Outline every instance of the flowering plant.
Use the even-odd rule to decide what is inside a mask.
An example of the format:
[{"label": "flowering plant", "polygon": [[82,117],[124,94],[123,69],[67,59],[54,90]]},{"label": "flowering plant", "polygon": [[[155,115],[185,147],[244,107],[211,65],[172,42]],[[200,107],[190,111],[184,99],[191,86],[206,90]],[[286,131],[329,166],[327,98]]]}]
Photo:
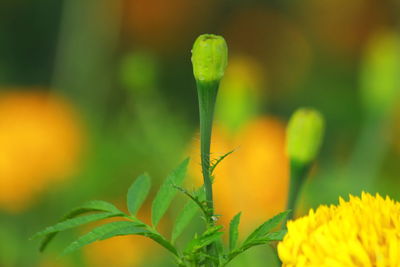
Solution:
[{"label": "flowering plant", "polygon": [[[72,252],[94,242],[122,235],[138,235],[148,237],[166,249],[173,255],[178,266],[224,266],[240,254],[253,247],[281,240],[286,232],[284,223],[289,216],[289,211],[294,207],[301,184],[317,154],[322,139],[324,124],[322,116],[316,111],[311,109],[301,109],[295,113],[289,124],[288,131],[288,154],[291,161],[291,181],[288,205],[288,211],[283,212],[264,222],[246,237],[242,243],[238,244],[241,213],[236,214],[232,219],[229,226],[229,239],[227,248],[225,248],[221,238],[223,231],[222,226],[218,225],[218,216],[214,211],[213,189],[214,171],[218,164],[228,156],[232,151],[216,159],[210,160],[210,149],[214,108],[220,82],[224,74],[228,59],[228,49],[225,41],[221,36],[206,34],[197,38],[192,51],[192,59],[194,76],[196,80],[199,104],[200,122],[200,141],[202,174],[204,183],[200,188],[192,192],[182,187],[186,173],[189,159],[185,159],[165,180],[154,197],[151,208],[151,224],[146,224],[137,217],[137,213],[146,199],[151,187],[151,177],[147,174],[142,174],[136,179],[128,190],[126,201],[128,209],[128,213],[123,212],[112,204],[104,201],[90,201],[71,211],[55,225],[48,227],[34,236],[43,238],[40,248],[42,252],[58,233],[84,224],[109,218],[120,218],[120,220],[102,225],[85,234],[65,248],[64,254]],[[168,209],[173,199],[179,191],[188,197],[188,201],[176,219],[170,239],[159,232],[158,225]],[[205,223],[203,232],[197,234],[182,248],[178,247],[175,242],[185,229],[198,210],[200,210]]]}]

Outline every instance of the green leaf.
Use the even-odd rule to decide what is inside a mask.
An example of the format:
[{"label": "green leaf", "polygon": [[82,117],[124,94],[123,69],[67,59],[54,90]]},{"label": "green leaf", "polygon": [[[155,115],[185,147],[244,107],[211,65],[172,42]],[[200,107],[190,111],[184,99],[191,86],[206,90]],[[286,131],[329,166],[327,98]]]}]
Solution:
[{"label": "green leaf", "polygon": [[276,232],[269,233],[260,238],[255,238],[250,241],[246,242],[239,248],[232,250],[227,256],[223,265],[221,266],[224,266],[231,261],[238,255],[255,246],[262,245],[266,244],[272,241],[281,241],[285,234],[286,234],[287,230],[280,230]]},{"label": "green leaf", "polygon": [[281,213],[280,213],[267,221],[261,225],[254,231],[252,232],[244,242],[244,245],[256,239],[259,239],[263,237],[273,229],[279,225],[287,216],[290,211],[286,211]]},{"label": "green leaf", "polygon": [[237,242],[239,233],[238,228],[240,222],[241,212],[240,212],[234,216],[230,223],[229,234],[229,249],[232,250],[236,247]]},{"label": "green leaf", "polygon": [[[65,221],[65,220],[73,218],[88,212],[101,212],[122,213],[121,211],[112,204],[105,201],[97,200],[93,200],[95,201],[89,201],[67,213],[59,222]],[[58,232],[52,232],[54,233],[47,234],[42,241],[40,246],[39,251],[44,251],[48,244],[54,239]]]},{"label": "green leaf", "polygon": [[35,234],[32,238],[36,238],[44,236],[53,233],[69,229],[88,223],[108,218],[121,216],[124,214],[120,213],[116,213],[104,212],[106,213],[92,214],[73,218],[62,221],[52,226],[50,226],[46,228],[42,231]]},{"label": "green leaf", "polygon": [[135,216],[137,212],[138,211],[145,200],[149,192],[151,185],[150,177],[146,174],[141,174],[135,181],[131,186],[128,191],[127,200],[127,206],[129,211],[131,215]]},{"label": "green leaf", "polygon": [[137,223],[128,221],[117,221],[119,222],[114,222],[102,225],[94,229],[86,234],[82,236],[77,240],[73,242],[64,250],[63,254],[67,254],[77,250],[84,246],[92,243],[96,241],[107,239],[116,236],[124,235],[143,234],[149,231],[140,227],[138,227]]},{"label": "green leaf", "polygon": [[152,232],[148,232],[148,233],[139,234],[150,238],[165,248],[171,252],[175,255],[178,256],[177,250],[175,248],[171,243],[167,241],[164,237],[157,233]]},{"label": "green leaf", "polygon": [[172,232],[171,237],[171,243],[175,243],[176,239],[181,235],[184,230],[188,225],[198,211],[198,207],[196,203],[195,202],[190,200],[186,204],[183,209],[179,214],[176,219]]},{"label": "green leaf", "polygon": [[219,164],[220,163],[228,156],[234,152],[235,152],[236,149],[235,149],[231,151],[230,151],[225,154],[221,156],[212,163],[210,167],[210,174],[212,175],[215,169]]},{"label": "green leaf", "polygon": [[86,212],[99,211],[109,212],[114,213],[122,213],[119,209],[112,204],[108,202],[100,200],[92,200],[94,201],[89,201],[85,203],[71,211],[66,215],[63,217],[66,219],[71,218]]},{"label": "green leaf", "polygon": [[266,235],[266,239],[268,239],[270,241],[281,241],[286,234],[287,232],[287,230],[278,230],[280,231],[273,232]]},{"label": "green leaf", "polygon": [[218,239],[223,233],[223,232],[218,231],[223,228],[221,227],[223,226],[215,226],[206,230],[203,234],[199,236],[194,238],[187,246],[186,250],[184,251],[188,254],[192,254],[198,251],[204,247],[212,243]]},{"label": "green leaf", "polygon": [[178,190],[182,191],[185,195],[189,196],[190,200],[186,203],[182,211],[178,215],[173,228],[171,238],[171,243],[175,243],[176,239],[180,236],[185,229],[193,218],[196,213],[199,209],[205,212],[203,207],[201,203],[205,197],[205,192],[203,186],[192,195],[182,188],[178,188]]},{"label": "green leaf", "polygon": [[173,187],[173,185],[181,185],[185,177],[189,159],[185,159],[167,178],[161,186],[152,204],[152,223],[155,228],[167,210],[177,192]]}]

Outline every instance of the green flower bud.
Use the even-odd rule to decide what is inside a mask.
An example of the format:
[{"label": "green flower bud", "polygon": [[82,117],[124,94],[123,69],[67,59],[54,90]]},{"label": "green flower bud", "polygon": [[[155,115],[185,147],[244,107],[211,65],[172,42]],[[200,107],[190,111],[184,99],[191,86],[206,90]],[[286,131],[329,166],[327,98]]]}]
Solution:
[{"label": "green flower bud", "polygon": [[192,57],[193,71],[195,79],[202,82],[210,82],[217,81],[221,80],[224,74],[227,64],[228,52],[227,45],[223,37],[221,36],[210,34],[203,34],[198,37],[195,42],[193,46],[192,53]]},{"label": "green flower bud", "polygon": [[364,106],[367,112],[375,116],[380,116],[391,112],[400,94],[400,37],[397,33],[388,31],[382,31],[373,35],[373,36],[368,43],[361,66],[360,78],[361,94]]},{"label": "green flower bud", "polygon": [[122,83],[126,88],[135,92],[136,93],[142,93],[146,94],[151,92],[156,86],[156,82],[158,78],[159,65],[155,57],[152,55],[143,51],[138,51],[125,55],[121,63],[120,78]]},{"label": "green flower bud", "polygon": [[323,139],[324,129],[324,120],[322,115],[317,110],[306,108],[300,108],[292,115],[287,128],[286,146],[288,157],[289,155],[290,160],[303,164],[310,164],[316,157]]}]

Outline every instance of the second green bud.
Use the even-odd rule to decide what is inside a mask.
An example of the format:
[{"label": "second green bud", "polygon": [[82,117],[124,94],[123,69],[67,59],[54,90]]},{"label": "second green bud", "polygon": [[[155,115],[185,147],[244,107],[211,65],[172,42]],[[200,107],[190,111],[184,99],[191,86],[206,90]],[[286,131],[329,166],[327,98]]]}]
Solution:
[{"label": "second green bud", "polygon": [[325,125],[323,117],[318,111],[310,108],[300,108],[292,115],[287,128],[287,141],[286,148],[289,159],[301,164],[310,164],[316,157],[321,145],[323,137]]}]

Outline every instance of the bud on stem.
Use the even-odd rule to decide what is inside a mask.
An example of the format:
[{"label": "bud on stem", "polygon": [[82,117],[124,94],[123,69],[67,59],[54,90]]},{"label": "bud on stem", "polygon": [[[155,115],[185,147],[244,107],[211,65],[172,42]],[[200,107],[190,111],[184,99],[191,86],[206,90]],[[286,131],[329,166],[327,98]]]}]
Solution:
[{"label": "bud on stem", "polygon": [[294,161],[304,164],[309,164],[315,159],[320,148],[324,131],[324,121],[322,115],[318,111],[311,109],[303,108],[298,110],[292,115],[287,128],[287,142],[286,147],[289,158]]},{"label": "bud on stem", "polygon": [[203,34],[198,37],[195,42],[192,51],[192,58],[193,70],[194,76],[197,81],[204,82],[219,82],[222,78],[226,69],[227,65],[228,51],[226,43],[223,37],[211,34]]},{"label": "bud on stem", "polygon": [[[297,200],[300,189],[309,170],[319,151],[322,142],[324,131],[324,120],[322,115],[317,110],[303,108],[297,110],[292,116],[287,127],[286,148],[288,156],[290,160],[290,185],[287,208],[293,211]],[[292,212],[288,220],[293,216],[293,212]]]},{"label": "bud on stem", "polygon": [[[223,37],[209,34],[205,34],[198,37],[194,44],[192,51],[192,56],[193,72],[196,80],[199,104],[200,124],[201,159],[202,171],[207,204],[207,224],[212,227],[215,223],[213,219],[214,215],[212,184],[210,169],[210,149],[212,129],[212,125],[215,105],[219,84],[224,74],[227,63],[227,46]],[[217,256],[218,253],[214,244],[210,244],[207,248],[209,255]],[[205,266],[214,266],[211,260]]]}]

